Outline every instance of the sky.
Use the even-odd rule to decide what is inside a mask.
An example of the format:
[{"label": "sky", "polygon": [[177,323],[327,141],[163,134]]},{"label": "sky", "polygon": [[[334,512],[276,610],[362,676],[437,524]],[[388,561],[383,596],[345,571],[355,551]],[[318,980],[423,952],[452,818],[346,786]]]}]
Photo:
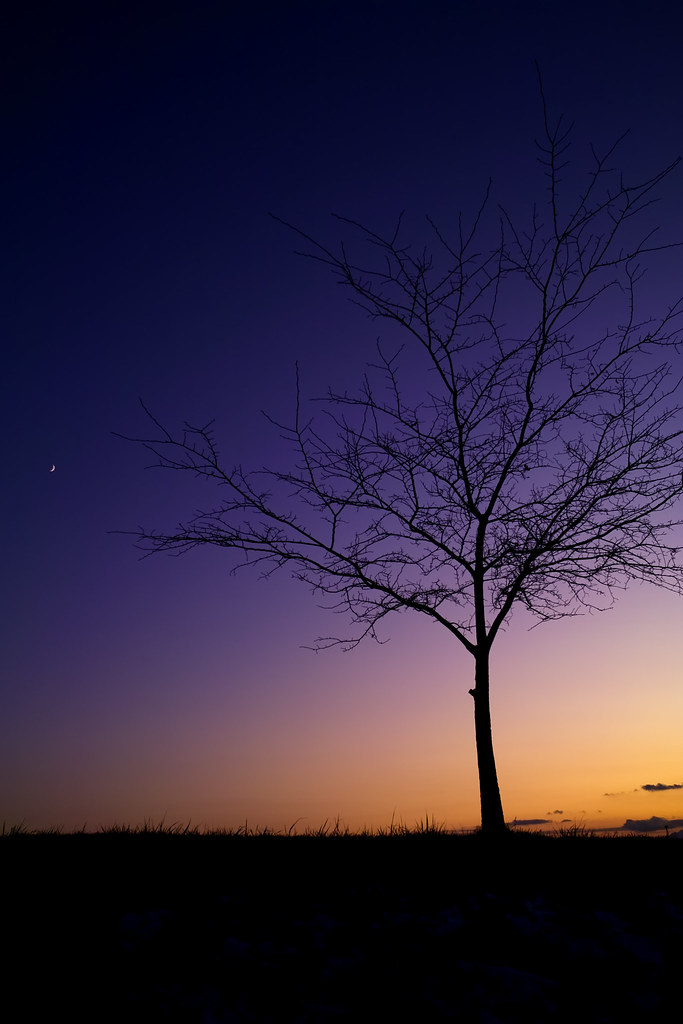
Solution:
[{"label": "sky", "polygon": [[[354,2],[194,3],[23,4],[3,30],[3,463],[0,819],[11,826],[79,828],[162,820],[216,827],[312,828],[337,819],[353,829],[432,818],[452,828],[476,827],[479,817],[472,706],[472,659],[446,632],[407,614],[386,623],[386,644],[314,653],[305,646],[330,630],[329,617],[306,588],[283,575],[264,582],[220,549],[141,559],[127,530],[171,526],[212,497],[181,476],[149,470],[146,452],[114,435],[146,433],[140,399],[169,427],[214,420],[225,461],[256,467],[268,463],[278,444],[262,411],[284,418],[294,409],[296,361],[306,396],[355,385],[373,354],[378,331],[323,269],[295,255],[296,241],[271,212],[332,246],[341,239],[335,212],[388,232],[402,209],[417,244],[426,239],[426,214],[446,226],[476,209],[490,176],[496,200],[525,215],[545,188],[534,150],[541,114],[534,60],[540,61],[550,108],[575,122],[573,160],[583,168],[590,150],[630,130],[619,159],[632,176],[654,173],[683,152],[680,14],[667,3]],[[492,665],[492,716],[505,818],[604,827],[683,818],[681,599],[651,587],[632,586],[609,614],[571,619],[534,628],[518,616],[495,643]],[[644,295],[655,307],[683,291],[683,257],[674,249],[643,281]],[[655,216],[670,240],[683,238],[682,173],[664,182]]]}]

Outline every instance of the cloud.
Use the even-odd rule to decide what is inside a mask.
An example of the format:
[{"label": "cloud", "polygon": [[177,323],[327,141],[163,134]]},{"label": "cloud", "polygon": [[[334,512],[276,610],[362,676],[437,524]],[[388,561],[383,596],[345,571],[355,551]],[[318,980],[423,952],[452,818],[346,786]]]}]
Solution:
[{"label": "cloud", "polygon": [[515,818],[510,824],[512,826],[525,826],[534,825],[549,824],[550,822],[546,819],[519,819]]},{"label": "cloud", "polygon": [[640,832],[662,831],[667,828],[683,826],[683,819],[666,819],[661,817],[653,816],[648,819],[627,819],[620,829],[625,831]]},{"label": "cloud", "polygon": [[547,812],[547,815],[561,815],[565,812],[564,811],[560,809],[555,809],[555,810]]},{"label": "cloud", "polygon": [[[624,796],[628,795],[632,792],[638,792],[638,788],[632,790],[615,792],[611,793],[608,792],[601,794],[605,797],[611,798]],[[648,788],[646,787],[640,787],[643,788]]]},{"label": "cloud", "polygon": [[683,784],[666,784],[659,782],[655,784],[646,784],[641,786],[642,789],[649,792],[683,789]]}]

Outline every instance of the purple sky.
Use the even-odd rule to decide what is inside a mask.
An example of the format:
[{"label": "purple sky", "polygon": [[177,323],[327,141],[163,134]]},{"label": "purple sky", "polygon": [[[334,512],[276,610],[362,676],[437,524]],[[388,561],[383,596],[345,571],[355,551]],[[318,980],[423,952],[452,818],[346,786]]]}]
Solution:
[{"label": "purple sky", "polygon": [[[299,647],[330,627],[307,590],[283,577],[266,584],[247,572],[230,577],[231,559],[221,551],[139,560],[130,539],[109,531],[171,525],[202,500],[191,481],[145,470],[146,454],[112,434],[145,432],[139,397],[168,424],[215,420],[226,461],[258,466],[273,456],[273,436],[260,411],[286,417],[293,407],[296,359],[309,396],[357,382],[378,332],[321,268],[292,254],[297,241],[269,216],[270,210],[331,245],[341,236],[335,212],[387,231],[403,208],[416,242],[425,237],[425,213],[445,227],[476,208],[491,175],[495,199],[519,215],[545,187],[533,150],[541,115],[533,58],[540,60],[551,109],[577,122],[568,186],[587,168],[588,142],[603,145],[630,128],[619,162],[635,177],[651,174],[683,152],[680,16],[668,3],[535,4],[431,2],[27,4],[3,29],[3,392],[4,411],[2,742],[0,756],[0,818],[36,826],[187,818],[212,824],[313,825],[339,814],[354,827],[433,813],[455,826],[476,824],[478,814],[468,658],[444,635],[403,615],[390,625],[391,645],[315,655]],[[638,589],[608,618],[506,633],[494,669],[493,714],[502,794],[507,817],[538,818],[553,810],[601,821],[683,815],[680,790],[641,790],[643,785],[683,783],[679,738],[669,731],[682,710],[679,659],[681,608],[673,597]],[[644,288],[654,306],[682,290],[681,258],[658,260]],[[664,184],[659,216],[667,239],[683,238],[681,173]]]}]

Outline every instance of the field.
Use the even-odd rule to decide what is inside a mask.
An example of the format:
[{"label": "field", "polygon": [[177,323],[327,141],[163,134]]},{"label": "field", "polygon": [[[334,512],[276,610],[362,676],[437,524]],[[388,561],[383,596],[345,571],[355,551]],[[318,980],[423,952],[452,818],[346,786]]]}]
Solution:
[{"label": "field", "polygon": [[501,1022],[575,1020],[601,1022],[677,1011],[683,939],[682,843],[678,840],[635,837],[597,838],[578,829],[553,837],[518,833],[502,843],[488,844],[479,836],[453,836],[428,826],[371,835],[348,835],[325,829],[310,835],[224,834],[161,827],[72,834],[32,834],[20,829],[0,837],[0,861],[4,883],[3,929],[11,951],[5,961],[5,998],[16,990],[27,1019],[44,1020],[64,1013],[70,1021],[303,1022],[386,1020]]}]

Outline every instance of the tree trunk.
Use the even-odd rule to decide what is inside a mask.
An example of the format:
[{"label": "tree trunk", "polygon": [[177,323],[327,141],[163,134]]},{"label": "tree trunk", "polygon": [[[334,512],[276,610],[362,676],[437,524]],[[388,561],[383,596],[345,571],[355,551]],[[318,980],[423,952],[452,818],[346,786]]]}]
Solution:
[{"label": "tree trunk", "polygon": [[480,647],[475,656],[475,688],[469,691],[474,699],[475,711],[475,735],[480,791],[482,836],[499,836],[507,832],[499,789],[492,739],[489,693],[489,650]]}]

